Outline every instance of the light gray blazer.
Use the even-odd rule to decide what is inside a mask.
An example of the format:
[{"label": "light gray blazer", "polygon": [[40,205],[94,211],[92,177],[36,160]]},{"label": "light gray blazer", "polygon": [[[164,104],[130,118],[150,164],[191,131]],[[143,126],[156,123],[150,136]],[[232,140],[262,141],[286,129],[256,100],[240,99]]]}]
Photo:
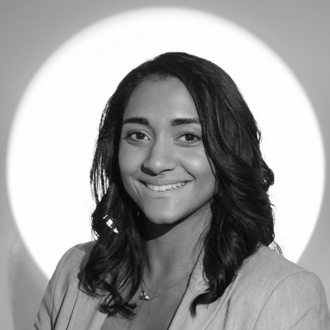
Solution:
[{"label": "light gray blazer", "polygon": [[[266,247],[262,247],[252,256],[246,260],[234,282],[227,289],[221,298],[209,305],[197,307],[197,316],[192,319],[189,309],[192,299],[198,294],[204,291],[206,286],[202,273],[202,265],[201,260],[193,272],[187,290],[171,323],[169,330],[214,330],[289,330],[330,330],[330,319],[324,289],[318,277],[287,260],[277,253]],[[97,311],[100,300],[90,297],[79,290],[77,274],[93,245],[91,242],[73,247],[61,259],[53,276],[50,281],[40,307],[35,327],[39,330],[100,330],[107,316]]]}]

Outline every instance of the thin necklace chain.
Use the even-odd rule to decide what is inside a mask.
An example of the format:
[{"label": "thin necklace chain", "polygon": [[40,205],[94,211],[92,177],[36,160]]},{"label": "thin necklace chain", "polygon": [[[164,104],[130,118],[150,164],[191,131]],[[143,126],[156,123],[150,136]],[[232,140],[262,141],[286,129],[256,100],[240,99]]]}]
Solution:
[{"label": "thin necklace chain", "polygon": [[143,282],[141,284],[142,290],[139,295],[140,300],[144,300],[149,301],[158,297],[171,289],[183,281],[191,275],[191,273],[189,273],[189,274],[180,279],[180,280],[169,287],[165,289],[159,293],[151,297],[149,297],[144,287]]}]

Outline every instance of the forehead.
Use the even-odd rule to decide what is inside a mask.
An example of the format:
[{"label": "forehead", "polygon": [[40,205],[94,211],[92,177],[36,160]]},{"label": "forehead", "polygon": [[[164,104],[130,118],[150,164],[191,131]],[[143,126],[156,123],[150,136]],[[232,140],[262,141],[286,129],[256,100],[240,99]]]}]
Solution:
[{"label": "forehead", "polygon": [[152,77],[147,79],[138,85],[133,92],[129,100],[124,113],[124,119],[131,117],[154,117],[160,119],[168,117],[172,118],[187,117],[198,117],[197,111],[191,96],[184,84],[178,79],[174,77],[162,78]]}]

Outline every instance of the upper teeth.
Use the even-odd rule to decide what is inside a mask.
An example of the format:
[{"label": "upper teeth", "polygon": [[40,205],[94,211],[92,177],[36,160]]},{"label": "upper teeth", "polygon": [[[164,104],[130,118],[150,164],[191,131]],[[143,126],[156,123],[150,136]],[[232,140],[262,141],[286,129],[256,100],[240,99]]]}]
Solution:
[{"label": "upper teeth", "polygon": [[164,191],[172,189],[176,189],[177,188],[185,185],[185,182],[182,182],[173,184],[165,185],[160,185],[162,186],[157,185],[153,185],[146,183],[147,188],[153,191]]}]

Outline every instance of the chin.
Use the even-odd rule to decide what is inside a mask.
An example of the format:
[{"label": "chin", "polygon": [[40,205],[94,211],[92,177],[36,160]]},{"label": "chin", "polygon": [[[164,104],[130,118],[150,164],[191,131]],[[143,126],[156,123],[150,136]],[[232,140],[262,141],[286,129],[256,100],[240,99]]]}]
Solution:
[{"label": "chin", "polygon": [[200,219],[200,217],[196,217],[195,215],[197,215],[195,212],[191,214],[192,213],[186,213],[188,214],[182,213],[178,214],[178,212],[172,212],[174,213],[166,212],[162,213],[158,212],[156,214],[147,212],[145,215],[149,221],[155,224],[164,225],[175,225],[185,221],[188,221],[186,222],[192,224],[194,223],[196,219]]},{"label": "chin", "polygon": [[155,224],[164,225],[170,225],[175,223],[181,219],[180,217],[171,215],[169,214],[156,214],[158,215],[152,214],[145,214],[149,221]]}]

